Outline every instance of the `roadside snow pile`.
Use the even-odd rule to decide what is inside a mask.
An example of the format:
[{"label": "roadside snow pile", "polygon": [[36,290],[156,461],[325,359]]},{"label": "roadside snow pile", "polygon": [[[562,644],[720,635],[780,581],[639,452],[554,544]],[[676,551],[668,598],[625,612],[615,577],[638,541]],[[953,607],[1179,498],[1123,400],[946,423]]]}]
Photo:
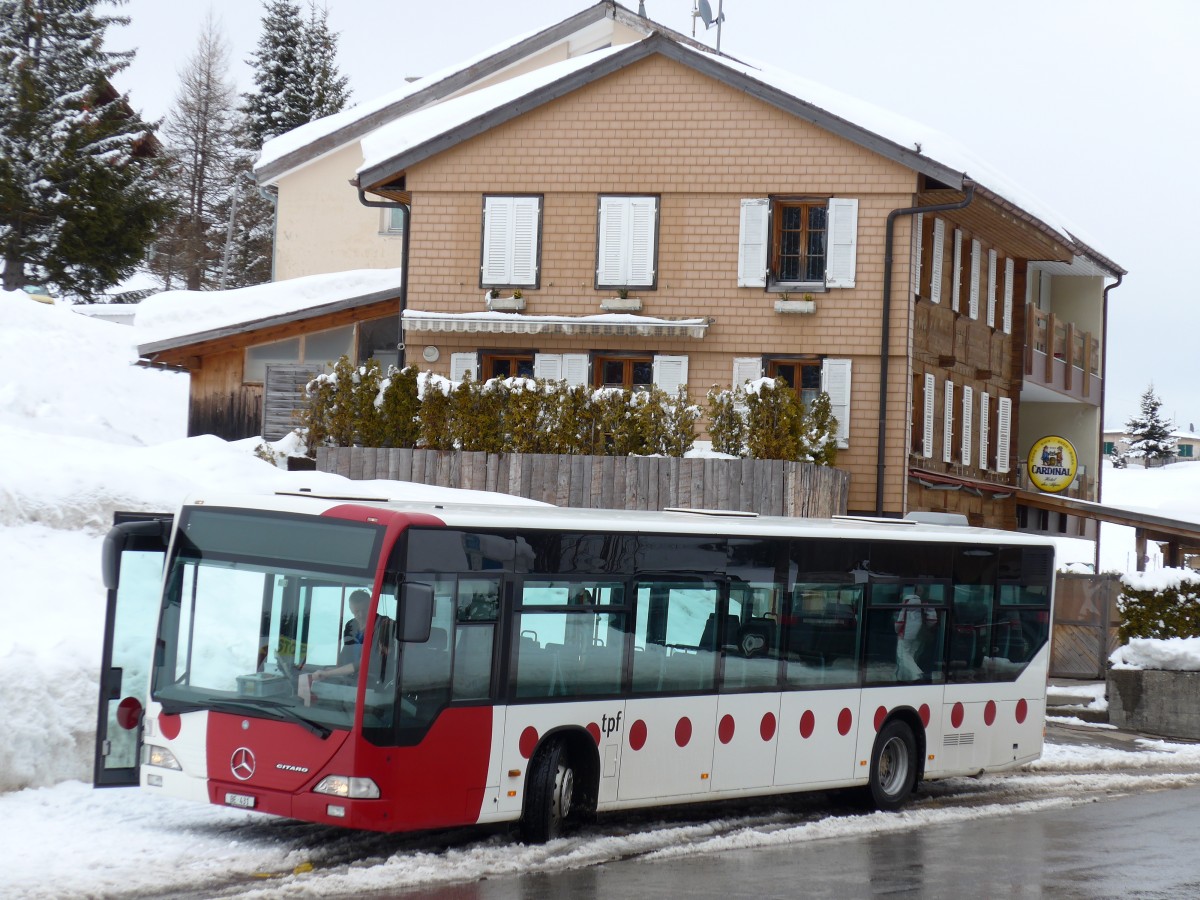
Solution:
[{"label": "roadside snow pile", "polygon": [[1109,658],[1113,669],[1142,669],[1184,671],[1200,671],[1200,637],[1158,639],[1135,638],[1112,653]]}]

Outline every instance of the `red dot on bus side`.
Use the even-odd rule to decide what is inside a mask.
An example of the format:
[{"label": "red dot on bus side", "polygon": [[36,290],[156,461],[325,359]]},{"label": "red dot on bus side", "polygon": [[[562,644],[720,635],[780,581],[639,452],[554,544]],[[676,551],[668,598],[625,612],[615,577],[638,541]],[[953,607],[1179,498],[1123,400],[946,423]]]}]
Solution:
[{"label": "red dot on bus side", "polygon": [[629,745],[632,750],[637,751],[641,749],[645,744],[647,737],[647,727],[645,722],[639,719],[633,723],[629,731]]},{"label": "red dot on bus side", "polygon": [[876,731],[878,732],[882,727],[887,716],[887,708],[884,706],[879,706],[875,712],[873,724]]},{"label": "red dot on bus side", "polygon": [[850,708],[843,708],[838,718],[838,730],[840,734],[844,736],[848,734],[851,729],[853,722],[853,716]]},{"label": "red dot on bus side", "polygon": [[588,725],[586,729],[593,739],[596,744],[599,745],[601,740],[601,734],[599,726],[593,722]]},{"label": "red dot on bus side", "polygon": [[776,718],[773,713],[768,712],[764,714],[760,723],[760,735],[764,741],[769,741],[774,737],[776,729]]},{"label": "red dot on bus side", "polygon": [[718,737],[722,744],[728,744],[733,738],[735,731],[735,721],[732,715],[726,714],[721,720],[718,727]]},{"label": "red dot on bus side", "polygon": [[985,704],[984,715],[984,721],[987,726],[991,726],[995,721],[997,709],[995,701],[990,700]]},{"label": "red dot on bus side", "polygon": [[690,741],[692,734],[692,724],[687,716],[679,718],[675,730],[675,741],[679,747],[685,747]]},{"label": "red dot on bus side", "polygon": [[1022,698],[1017,702],[1015,713],[1017,724],[1023,724],[1028,714],[1028,705],[1026,700]]},{"label": "red dot on bus side", "polygon": [[164,737],[169,740],[173,740],[179,735],[181,728],[181,717],[177,714],[161,714],[158,721],[159,730]]},{"label": "red dot on bus side", "polygon": [[538,732],[534,727],[530,726],[524,729],[519,738],[519,752],[523,758],[527,759],[531,758],[538,742],[539,736]]},{"label": "red dot on bus side", "polygon": [[806,710],[802,715],[800,719],[800,734],[803,739],[808,739],[813,733],[815,726],[815,714],[810,710]]},{"label": "red dot on bus side", "polygon": [[963,704],[960,702],[956,702],[952,708],[951,717],[951,723],[953,728],[959,728],[962,724],[964,719],[965,711]]},{"label": "red dot on bus side", "polygon": [[919,717],[924,727],[928,728],[931,718],[931,711],[928,704],[922,704],[919,710]]},{"label": "red dot on bus side", "polygon": [[134,730],[140,722],[142,713],[142,705],[135,697],[125,697],[118,705],[115,716],[117,724],[125,730]]}]

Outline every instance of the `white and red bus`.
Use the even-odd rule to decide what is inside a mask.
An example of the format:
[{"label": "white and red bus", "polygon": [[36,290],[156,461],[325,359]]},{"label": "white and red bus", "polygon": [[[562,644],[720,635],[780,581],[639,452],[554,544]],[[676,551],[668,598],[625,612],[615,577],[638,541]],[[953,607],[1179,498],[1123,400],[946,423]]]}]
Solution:
[{"label": "white and red bus", "polygon": [[[518,820],[527,840],[552,839],[572,820],[623,809],[860,786],[880,809],[897,809],[922,780],[1010,769],[1041,754],[1054,572],[1054,545],[1032,536],[955,526],[855,519],[804,520],[672,510],[659,513],[413,503],[282,494],[259,498],[209,497],[188,502],[176,516],[121,516],[106,541],[105,575],[110,597],[99,715],[96,784],[140,783],[144,790],[320,823],[391,832]],[[369,594],[369,611],[354,620],[351,594]]]}]

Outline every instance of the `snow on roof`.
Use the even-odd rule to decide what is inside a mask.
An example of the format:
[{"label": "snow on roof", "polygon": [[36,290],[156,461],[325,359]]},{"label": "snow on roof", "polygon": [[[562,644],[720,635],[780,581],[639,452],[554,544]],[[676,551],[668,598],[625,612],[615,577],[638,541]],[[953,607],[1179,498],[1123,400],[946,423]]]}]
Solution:
[{"label": "snow on roof", "polygon": [[265,142],[254,170],[259,172],[286,156],[388,108],[446,79],[510,48],[532,37],[544,29],[539,29],[525,33],[476,55],[406,84],[393,91],[329,116],[307,123]]},{"label": "snow on roof", "polygon": [[[1006,177],[955,140],[933,128],[811,80],[764,64],[743,62],[688,46],[659,33],[642,40],[669,40],[679,51],[757,82],[845,122],[851,128],[867,131],[907,152],[966,177],[1033,216],[1066,239],[1082,234],[1063,215]],[[364,161],[357,171],[360,175],[494,110],[505,108],[569,75],[597,66],[613,55],[627,51],[633,44],[618,45],[541,68],[509,80],[411,113],[385,125],[361,139]]]},{"label": "snow on roof", "polygon": [[567,76],[595,65],[616,54],[627,50],[630,44],[614,46],[549,65],[430,107],[424,107],[383,126],[363,138],[360,142],[364,157],[359,173],[386,163],[396,156],[467,123],[493,110],[503,108]]},{"label": "snow on roof", "polygon": [[401,285],[401,268],[357,270],[314,275],[232,290],[211,292],[173,291],[157,294],[139,303],[135,321],[140,346],[241,324],[390,291],[398,293]]}]

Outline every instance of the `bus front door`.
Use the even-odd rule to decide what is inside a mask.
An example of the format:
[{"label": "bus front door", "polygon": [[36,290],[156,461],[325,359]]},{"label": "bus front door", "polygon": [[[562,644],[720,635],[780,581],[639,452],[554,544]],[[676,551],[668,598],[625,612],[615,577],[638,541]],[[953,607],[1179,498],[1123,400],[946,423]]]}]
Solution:
[{"label": "bus front door", "polygon": [[139,776],[143,706],[146,701],[162,587],[163,570],[173,518],[170,514],[120,513],[114,515],[114,525],[105,540],[102,558],[103,579],[108,592],[101,666],[93,782],[95,787],[137,785]]}]

